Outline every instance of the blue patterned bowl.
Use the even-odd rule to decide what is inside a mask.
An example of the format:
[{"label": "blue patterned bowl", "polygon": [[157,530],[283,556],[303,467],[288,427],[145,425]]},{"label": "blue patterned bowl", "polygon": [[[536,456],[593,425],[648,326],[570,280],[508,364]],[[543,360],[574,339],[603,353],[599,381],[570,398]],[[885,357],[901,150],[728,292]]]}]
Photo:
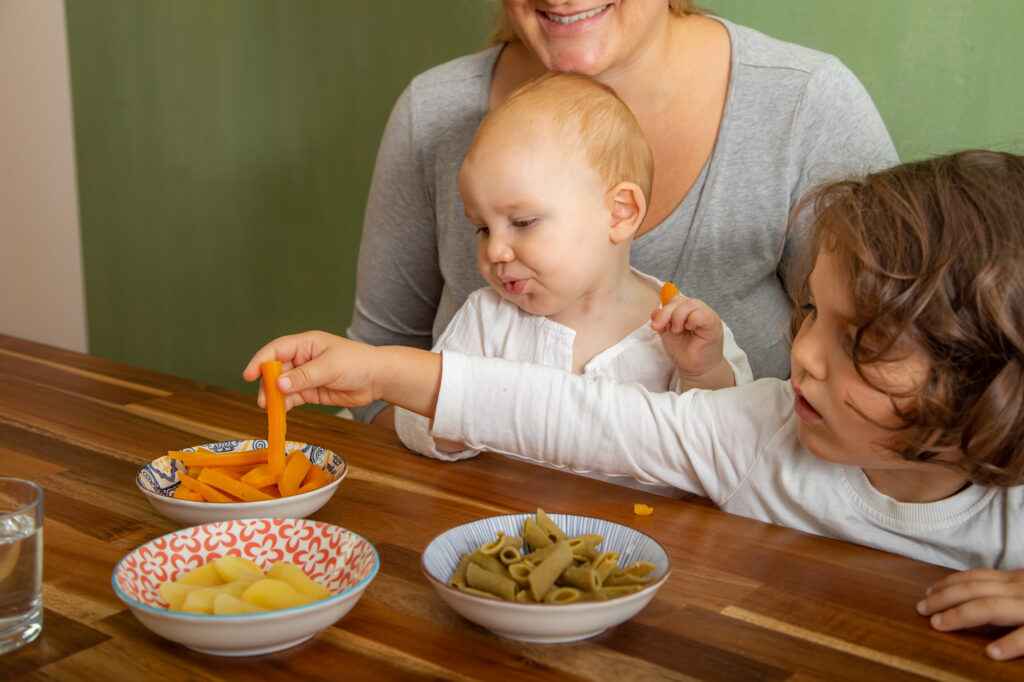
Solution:
[{"label": "blue patterned bowl", "polygon": [[599,549],[620,552],[619,566],[624,567],[635,561],[647,561],[655,564],[654,579],[640,590],[607,600],[558,604],[503,601],[466,592],[448,584],[461,556],[495,540],[497,531],[512,536],[520,535],[524,519],[534,515],[522,514],[490,517],[451,528],[432,540],[421,555],[421,567],[428,580],[445,602],[461,616],[501,636],[524,641],[549,643],[574,641],[592,637],[631,618],[643,609],[667,579],[671,570],[669,554],[655,539],[633,528],[601,519],[575,515],[549,513],[549,517],[570,537],[594,532],[604,538]]},{"label": "blue patterned bowl", "polygon": [[[328,483],[319,489],[298,495],[266,501],[227,503],[199,502],[175,499],[173,494],[181,484],[178,474],[186,469],[181,462],[165,455],[150,462],[137,475],[136,484],[156,510],[173,520],[188,525],[247,518],[304,518],[322,507],[336,491],[341,481],[347,473],[347,465],[340,455],[319,446],[289,440],[285,445],[288,451],[299,449],[315,464],[324,468]],[[266,447],[266,440],[249,439],[213,443],[185,448],[182,451],[208,450],[220,454],[228,454]]]}]

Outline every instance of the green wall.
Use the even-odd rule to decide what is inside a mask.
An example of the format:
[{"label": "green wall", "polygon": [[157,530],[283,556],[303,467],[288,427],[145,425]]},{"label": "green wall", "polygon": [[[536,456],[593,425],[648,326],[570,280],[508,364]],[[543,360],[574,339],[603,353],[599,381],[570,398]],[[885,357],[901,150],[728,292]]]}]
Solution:
[{"label": "green wall", "polygon": [[[251,391],[238,376],[251,353],[274,336],[315,327],[342,334],[350,319],[361,218],[376,148],[390,107],[411,76],[429,66],[481,47],[493,22],[494,2],[477,0],[66,0],[90,349],[92,353],[215,384]],[[713,0],[706,5],[724,16],[775,36],[835,53],[858,74],[874,97],[904,160],[974,145],[1024,151],[1024,91],[1019,80],[1024,64],[1024,4],[1018,0]]]},{"label": "green wall", "polygon": [[971,147],[979,147],[1024,153],[1024,87],[1021,80],[1024,63],[1024,2],[1017,0],[705,0],[702,5],[725,17],[778,38],[836,54],[859,77],[877,104],[902,159],[906,161]]},{"label": "green wall", "polygon": [[362,214],[377,146],[392,105],[411,77],[427,67],[482,47],[494,23],[491,4],[478,0],[66,0],[90,353],[221,385],[251,391],[239,376],[250,355],[272,337],[315,327],[342,334],[350,321]]}]

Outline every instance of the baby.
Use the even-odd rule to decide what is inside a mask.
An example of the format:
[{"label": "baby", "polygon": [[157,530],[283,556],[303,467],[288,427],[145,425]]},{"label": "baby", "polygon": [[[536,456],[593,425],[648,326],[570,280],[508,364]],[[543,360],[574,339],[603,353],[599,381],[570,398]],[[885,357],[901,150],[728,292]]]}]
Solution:
[{"label": "baby", "polygon": [[[264,360],[279,359],[288,369],[277,382],[291,404],[359,405],[380,398],[433,418],[436,433],[472,444],[562,466],[580,467],[703,492],[726,511],[965,570],[936,583],[917,607],[937,629],[952,630],[985,624],[1024,625],[1024,334],[1024,156],[974,151],[905,165],[859,179],[828,184],[806,200],[813,213],[804,279],[792,320],[791,381],[765,379],[726,390],[654,394],[641,387],[529,364],[396,347],[372,347],[316,331],[277,339],[256,353],[242,376],[254,381]],[[1024,655],[1024,626],[989,644],[987,654],[999,660]],[[477,407],[483,404],[503,419],[479,419]]]},{"label": "baby", "polygon": [[[629,265],[630,245],[646,213],[653,174],[653,159],[646,140],[630,110],[610,88],[584,76],[552,72],[526,84],[483,119],[465,157],[458,180],[467,218],[479,233],[478,268],[490,286],[472,293],[432,350],[537,363],[587,376],[638,384],[653,392],[726,387],[751,381],[748,359],[717,315],[701,301],[679,296],[658,310],[662,282],[633,270]],[[455,441],[433,439],[428,419],[398,408],[395,428],[406,447],[436,458],[455,460],[474,456],[480,451]],[[473,407],[479,419],[504,419],[483,402]],[[612,481],[641,488],[632,478],[618,476]],[[679,492],[671,487],[645,486],[658,492]]]}]

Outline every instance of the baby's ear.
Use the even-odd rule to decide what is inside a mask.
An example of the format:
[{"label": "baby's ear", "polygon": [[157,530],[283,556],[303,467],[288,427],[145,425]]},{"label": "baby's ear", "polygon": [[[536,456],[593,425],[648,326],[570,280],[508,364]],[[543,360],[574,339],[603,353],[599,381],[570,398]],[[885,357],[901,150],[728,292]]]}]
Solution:
[{"label": "baby's ear", "polygon": [[630,182],[620,182],[607,192],[606,199],[610,209],[610,238],[613,243],[621,243],[632,237],[641,225],[646,211],[646,201],[643,191],[637,184]]}]

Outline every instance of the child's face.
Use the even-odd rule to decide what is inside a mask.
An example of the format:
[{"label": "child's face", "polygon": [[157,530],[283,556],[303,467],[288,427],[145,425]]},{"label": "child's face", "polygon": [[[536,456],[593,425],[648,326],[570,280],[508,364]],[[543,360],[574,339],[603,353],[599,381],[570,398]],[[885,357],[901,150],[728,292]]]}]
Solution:
[{"label": "child's face", "polygon": [[[848,280],[837,267],[834,256],[824,247],[819,253],[809,280],[812,310],[801,326],[793,343],[791,355],[792,384],[796,395],[794,410],[799,418],[798,436],[802,444],[821,459],[867,469],[920,469],[921,465],[905,460],[883,445],[892,440],[892,433],[884,427],[896,427],[901,425],[888,395],[874,388],[859,375],[849,353],[856,327],[850,322],[854,313]],[[927,379],[928,363],[921,352],[911,350],[902,360],[868,366],[865,370],[873,384],[898,392],[914,389]]]},{"label": "child's face", "polygon": [[558,319],[559,315],[577,309],[587,299],[603,292],[621,267],[614,259],[614,245],[609,237],[610,212],[603,180],[577,153],[571,153],[551,135],[545,134],[537,127],[501,125],[474,147],[460,171],[460,188],[468,220],[479,230],[478,268],[488,283],[501,295],[529,313]]}]

